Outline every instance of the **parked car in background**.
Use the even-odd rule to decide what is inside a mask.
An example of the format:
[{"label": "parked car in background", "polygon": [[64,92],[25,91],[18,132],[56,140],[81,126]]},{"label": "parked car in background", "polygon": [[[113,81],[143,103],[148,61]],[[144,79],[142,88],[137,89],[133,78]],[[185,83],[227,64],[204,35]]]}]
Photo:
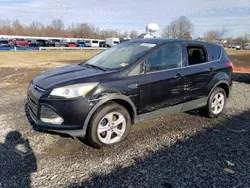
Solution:
[{"label": "parked car in background", "polygon": [[0,47],[10,47],[9,41],[6,39],[0,39]]},{"label": "parked car in background", "polygon": [[86,47],[91,47],[91,40],[84,40],[84,41],[86,45]]},{"label": "parked car in background", "polygon": [[11,41],[10,44],[12,46],[29,46],[29,44],[28,40],[22,39],[15,39]]},{"label": "parked car in background", "polygon": [[60,47],[65,47],[67,43],[68,42],[58,39],[49,39],[47,44],[49,45],[47,46]]},{"label": "parked car in background", "polygon": [[132,39],[124,38],[119,38],[120,42],[121,43],[126,42],[131,40]]},{"label": "parked car in background", "polygon": [[245,47],[244,45],[244,50],[250,50],[250,45],[246,45]]},{"label": "parked car in background", "polygon": [[240,50],[242,49],[242,46],[238,44],[234,44],[230,47],[233,49]]},{"label": "parked car in background", "polygon": [[109,46],[107,45],[105,40],[101,41],[99,41],[99,47],[107,48]]},{"label": "parked car in background", "polygon": [[30,39],[29,42],[29,46],[36,47],[47,47],[48,46],[48,42],[46,40],[40,39]]},{"label": "parked car in background", "polygon": [[105,40],[107,45],[109,46],[107,47],[112,47],[118,44],[120,44],[120,42],[119,38],[106,38],[106,40]]},{"label": "parked car in background", "polygon": [[99,41],[97,40],[91,40],[91,44],[90,42],[91,46],[92,47],[99,47]]},{"label": "parked car in background", "polygon": [[216,118],[222,114],[229,96],[232,84],[232,73],[233,65],[225,51],[220,45],[199,41],[172,39],[144,39],[140,40],[134,40],[117,45],[107,50],[84,62],[56,69],[48,72],[44,72],[32,79],[28,91],[28,101],[29,113],[35,124],[36,129],[47,130],[71,135],[77,137],[85,137],[92,146],[99,148],[103,146],[116,144],[126,138],[133,124],[150,119],[163,116],[169,114],[187,111],[195,109],[199,109],[207,116],[211,118]]},{"label": "parked car in background", "polygon": [[76,43],[74,42],[69,42],[64,46],[69,47],[77,47]]},{"label": "parked car in background", "polygon": [[86,43],[87,47],[99,47],[99,40],[92,39],[94,40],[91,39],[87,40],[89,39],[83,41]]},{"label": "parked car in background", "polygon": [[77,41],[76,44],[77,47],[87,47],[86,43],[83,41]]}]

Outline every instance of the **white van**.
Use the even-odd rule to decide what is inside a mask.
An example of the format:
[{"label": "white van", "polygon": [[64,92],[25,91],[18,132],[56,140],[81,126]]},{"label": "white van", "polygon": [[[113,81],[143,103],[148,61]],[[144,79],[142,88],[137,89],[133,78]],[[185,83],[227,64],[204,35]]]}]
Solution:
[{"label": "white van", "polygon": [[99,47],[99,40],[91,39],[87,39],[83,41],[86,43],[87,47]]},{"label": "white van", "polygon": [[119,38],[106,38],[106,45],[108,45],[110,47],[114,46],[118,44],[120,44],[120,42]]},{"label": "white van", "polygon": [[99,40],[91,40],[91,47],[99,47]]}]

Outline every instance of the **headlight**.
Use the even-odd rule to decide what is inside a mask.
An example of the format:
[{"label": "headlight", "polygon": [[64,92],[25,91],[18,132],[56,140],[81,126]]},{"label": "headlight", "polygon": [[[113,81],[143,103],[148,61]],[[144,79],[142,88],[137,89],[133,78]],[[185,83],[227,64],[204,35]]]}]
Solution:
[{"label": "headlight", "polygon": [[96,86],[99,84],[97,83],[83,83],[85,84],[80,84],[65,86],[66,87],[57,88],[53,89],[51,93],[50,92],[50,96],[54,96],[68,98],[73,98],[81,96],[83,96],[83,97]]}]

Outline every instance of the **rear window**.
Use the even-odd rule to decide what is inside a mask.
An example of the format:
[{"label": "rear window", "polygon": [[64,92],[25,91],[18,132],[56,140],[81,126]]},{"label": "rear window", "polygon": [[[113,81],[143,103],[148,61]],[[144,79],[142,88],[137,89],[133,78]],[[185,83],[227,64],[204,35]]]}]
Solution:
[{"label": "rear window", "polygon": [[119,44],[119,42],[117,41],[112,42],[115,44]]},{"label": "rear window", "polygon": [[214,61],[219,59],[221,55],[221,47],[219,46],[207,45],[206,47],[208,54],[209,61]]},{"label": "rear window", "polygon": [[207,62],[207,56],[204,48],[200,46],[189,46],[187,47],[188,57],[189,65],[194,65],[203,63]]},{"label": "rear window", "polygon": [[92,41],[92,43],[98,43],[98,41]]}]

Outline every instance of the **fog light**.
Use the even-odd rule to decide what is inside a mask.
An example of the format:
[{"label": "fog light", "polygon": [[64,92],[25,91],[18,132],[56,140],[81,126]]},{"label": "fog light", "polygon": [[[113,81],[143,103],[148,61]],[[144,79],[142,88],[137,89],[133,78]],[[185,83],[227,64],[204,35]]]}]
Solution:
[{"label": "fog light", "polygon": [[41,121],[45,122],[46,123],[55,124],[59,124],[59,125],[63,123],[64,121],[65,120],[61,117],[54,111],[51,108],[44,106],[41,107],[41,112],[40,117]]},{"label": "fog light", "polygon": [[63,118],[59,117],[55,118],[51,118],[53,119],[45,118],[41,118],[41,122],[42,121],[46,123],[57,124],[62,124],[64,122]]}]

